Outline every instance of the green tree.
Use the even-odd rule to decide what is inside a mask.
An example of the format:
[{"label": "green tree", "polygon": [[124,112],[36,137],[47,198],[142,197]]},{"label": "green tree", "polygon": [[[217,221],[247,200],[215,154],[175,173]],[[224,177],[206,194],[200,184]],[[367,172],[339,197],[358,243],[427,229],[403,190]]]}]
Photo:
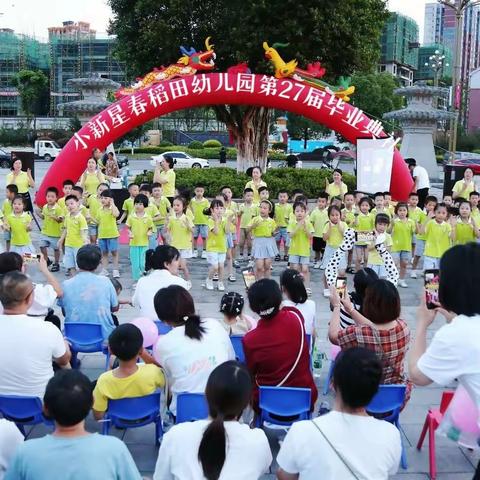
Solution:
[{"label": "green tree", "polygon": [[329,133],[330,129],[307,118],[293,113],[288,113],[287,118],[287,128],[289,136],[290,137],[295,140],[304,140],[304,148],[306,149],[308,140],[317,138]]},{"label": "green tree", "polygon": [[390,111],[400,109],[403,104],[403,98],[393,92],[400,86],[397,79],[389,73],[384,72],[382,73],[372,73],[364,74],[360,73],[352,75],[352,85],[355,85],[356,90],[352,98],[352,104],[361,109],[370,116],[375,117],[381,120],[384,114]]},{"label": "green tree", "polygon": [[126,141],[130,143],[131,149],[131,154],[134,155],[134,145],[138,140],[142,140],[145,136],[147,131],[152,128],[152,122],[148,122],[138,126],[131,130],[118,141]]},{"label": "green tree", "polygon": [[[216,66],[221,71],[241,61],[247,61],[252,72],[272,74],[273,70],[264,57],[263,41],[289,43],[281,53],[286,61],[297,57],[300,67],[311,61],[320,60],[327,69],[327,80],[332,80],[339,75],[348,75],[357,70],[369,70],[376,64],[379,52],[379,39],[387,14],[384,0],[344,0],[340,3],[335,0],[305,0],[300,3],[296,0],[124,0],[108,0],[114,13],[109,30],[118,37],[118,56],[127,63],[128,75],[133,77],[141,75],[160,65],[166,65],[176,60],[179,45],[200,49],[206,37],[212,36],[216,54]],[[271,112],[268,108],[253,106],[225,106],[215,107],[217,118],[225,123],[236,141],[238,149],[237,170],[243,170],[254,164],[264,165],[267,157],[268,133]]]},{"label": "green tree", "polygon": [[27,119],[27,124],[29,127],[33,118],[33,130],[36,131],[36,116],[41,112],[43,104],[48,94],[48,77],[41,71],[25,70],[21,70],[12,78],[12,85],[18,89],[21,101],[21,108]]}]

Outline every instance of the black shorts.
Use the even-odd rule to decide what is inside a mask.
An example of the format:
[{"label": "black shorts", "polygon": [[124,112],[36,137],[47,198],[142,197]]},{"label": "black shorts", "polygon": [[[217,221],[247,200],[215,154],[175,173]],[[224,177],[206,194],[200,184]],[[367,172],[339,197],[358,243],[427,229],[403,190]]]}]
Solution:
[{"label": "black shorts", "polygon": [[312,248],[314,252],[324,252],[326,246],[326,242],[323,238],[314,236],[312,242]]}]

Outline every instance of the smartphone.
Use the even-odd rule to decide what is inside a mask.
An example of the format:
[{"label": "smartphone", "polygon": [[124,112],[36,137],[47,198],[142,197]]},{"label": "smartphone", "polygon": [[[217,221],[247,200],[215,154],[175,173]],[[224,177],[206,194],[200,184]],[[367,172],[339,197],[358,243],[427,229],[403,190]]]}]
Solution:
[{"label": "smartphone", "polygon": [[438,306],[439,300],[438,294],[439,286],[439,269],[431,269],[425,271],[425,276],[424,280],[426,300],[426,304],[428,309],[434,309]]},{"label": "smartphone", "polygon": [[355,232],[355,237],[357,242],[368,243],[373,242],[375,239],[375,234],[372,230],[372,232],[357,232],[359,231]]},{"label": "smartphone", "polygon": [[24,253],[23,255],[23,259],[24,263],[35,263],[39,262],[40,258],[41,255],[39,254]]},{"label": "smartphone", "polygon": [[341,299],[345,298],[347,289],[347,278],[345,277],[337,277],[336,282],[336,289],[338,294],[340,298]]},{"label": "smartphone", "polygon": [[251,285],[256,281],[255,275],[252,269],[247,269],[242,271],[242,274],[246,289],[248,290]]}]

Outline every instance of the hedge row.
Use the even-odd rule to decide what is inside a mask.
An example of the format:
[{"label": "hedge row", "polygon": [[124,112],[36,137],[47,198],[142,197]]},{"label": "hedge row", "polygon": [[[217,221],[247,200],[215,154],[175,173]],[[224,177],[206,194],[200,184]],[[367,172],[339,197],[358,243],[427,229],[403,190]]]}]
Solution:
[{"label": "hedge row", "polygon": [[[332,171],[327,169],[307,169],[271,168],[263,177],[269,188],[271,198],[276,199],[280,190],[285,190],[289,192],[297,188],[303,189],[309,198],[315,198],[321,192],[325,190],[325,177],[332,181]],[[211,198],[218,194],[222,186],[228,185],[232,190],[235,198],[241,198],[245,185],[250,179],[245,173],[237,173],[235,169],[225,168],[210,168],[206,169],[176,169],[176,186],[193,190],[196,184],[201,183],[205,185],[207,197]],[[343,180],[352,192],[355,188],[356,178],[352,175],[344,173]],[[136,178],[136,183],[153,182],[153,172],[148,172],[147,177],[139,174]]]}]

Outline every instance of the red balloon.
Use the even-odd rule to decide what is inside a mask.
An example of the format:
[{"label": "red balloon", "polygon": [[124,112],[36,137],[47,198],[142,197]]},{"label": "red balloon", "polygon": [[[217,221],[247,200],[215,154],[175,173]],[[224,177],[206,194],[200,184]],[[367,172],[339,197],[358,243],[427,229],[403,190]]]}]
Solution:
[{"label": "red balloon", "polygon": [[[387,137],[379,122],[371,119],[361,110],[339,99],[330,93],[291,79],[278,79],[266,75],[243,73],[210,73],[172,79],[154,85],[123,98],[95,116],[75,134],[62,150],[47,173],[36,195],[36,203],[41,206],[45,203],[45,193],[48,186],[56,186],[61,192],[64,179],[78,180],[85,169],[94,147],[103,149],[134,128],[155,118],[177,110],[219,104],[236,104],[264,106],[288,111],[302,115],[339,133],[352,144],[359,138],[373,137],[382,138]],[[390,188],[393,198],[397,200],[406,200],[414,184],[409,171],[398,150],[394,152],[391,184]]]}]

